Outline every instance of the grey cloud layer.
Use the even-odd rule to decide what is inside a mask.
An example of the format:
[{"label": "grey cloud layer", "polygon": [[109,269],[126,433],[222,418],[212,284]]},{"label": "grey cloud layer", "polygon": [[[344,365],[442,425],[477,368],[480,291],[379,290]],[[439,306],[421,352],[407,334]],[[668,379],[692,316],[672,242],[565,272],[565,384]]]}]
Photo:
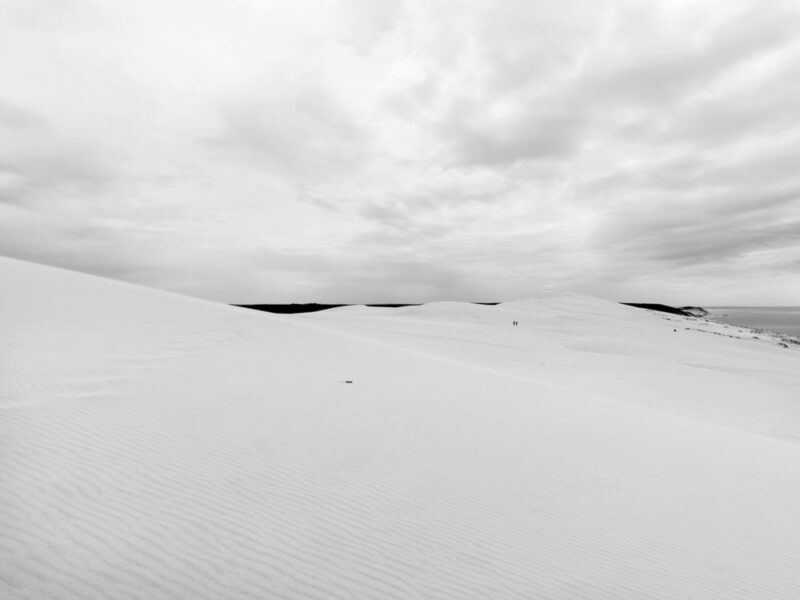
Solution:
[{"label": "grey cloud layer", "polygon": [[447,298],[494,300],[569,289],[605,295],[637,294],[637,299],[734,302],[742,284],[762,291],[761,303],[799,303],[800,282],[789,269],[800,261],[800,181],[796,158],[800,153],[800,7],[794,2],[594,2],[386,1],[344,0],[306,5],[276,2],[148,2],[106,7],[76,0],[55,20],[49,3],[13,2],[0,32],[0,58],[1,65],[9,83],[0,93],[0,252],[228,301],[418,301]]}]

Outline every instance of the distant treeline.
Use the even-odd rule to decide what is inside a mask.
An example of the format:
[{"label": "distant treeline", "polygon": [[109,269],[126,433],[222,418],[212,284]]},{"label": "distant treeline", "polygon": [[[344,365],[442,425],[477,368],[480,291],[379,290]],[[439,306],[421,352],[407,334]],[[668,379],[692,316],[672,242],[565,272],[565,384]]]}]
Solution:
[{"label": "distant treeline", "polygon": [[622,302],[621,304],[629,306],[673,314],[695,317],[699,317],[707,315],[708,313],[705,309],[698,307],[692,307],[690,306],[678,308],[656,303],[634,303]]},{"label": "distant treeline", "polygon": [[[273,313],[286,314],[307,313],[348,306],[358,306],[353,304],[293,303],[291,304],[234,304],[234,306]],[[629,306],[673,314],[697,317],[706,315],[707,311],[698,307],[683,307],[679,308],[657,303],[636,303],[622,302],[621,304]],[[368,307],[391,308],[414,306],[420,306],[420,304],[385,303],[383,304],[367,304]],[[499,302],[472,302],[479,305],[494,306],[500,304]]]},{"label": "distant treeline", "polygon": [[[335,308],[346,306],[357,306],[350,304],[344,304],[295,303],[291,304],[265,304],[233,305],[233,306],[274,313],[289,314],[315,312]],[[394,308],[412,306],[419,306],[422,304],[396,304],[388,303],[386,304],[370,304],[364,305],[371,307]],[[487,305],[492,306],[500,303],[495,302],[480,302],[475,304]]]}]

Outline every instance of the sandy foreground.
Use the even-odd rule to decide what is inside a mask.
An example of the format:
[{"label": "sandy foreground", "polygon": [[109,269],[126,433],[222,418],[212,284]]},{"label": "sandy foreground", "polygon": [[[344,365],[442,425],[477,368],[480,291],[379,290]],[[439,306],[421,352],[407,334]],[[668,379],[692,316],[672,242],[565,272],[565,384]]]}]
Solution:
[{"label": "sandy foreground", "polygon": [[305,315],[281,316],[226,306],[10,259],[0,259],[0,599],[171,598],[365,598],[800,599],[800,346],[782,347],[774,338],[736,327],[654,313],[581,296],[515,302],[493,307],[444,302],[399,309],[352,307]]}]

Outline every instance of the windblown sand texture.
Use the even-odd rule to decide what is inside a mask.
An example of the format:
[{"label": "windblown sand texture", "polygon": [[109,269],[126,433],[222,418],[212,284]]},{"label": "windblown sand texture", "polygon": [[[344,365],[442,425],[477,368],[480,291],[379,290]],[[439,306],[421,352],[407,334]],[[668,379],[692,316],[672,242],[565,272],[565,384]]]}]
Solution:
[{"label": "windblown sand texture", "polygon": [[782,348],[772,338],[706,321],[658,314],[581,296],[515,302],[492,307],[447,302],[393,310],[353,307],[300,316],[269,315],[9,259],[0,259],[0,599],[526,598],[599,600],[800,598],[800,347]]}]

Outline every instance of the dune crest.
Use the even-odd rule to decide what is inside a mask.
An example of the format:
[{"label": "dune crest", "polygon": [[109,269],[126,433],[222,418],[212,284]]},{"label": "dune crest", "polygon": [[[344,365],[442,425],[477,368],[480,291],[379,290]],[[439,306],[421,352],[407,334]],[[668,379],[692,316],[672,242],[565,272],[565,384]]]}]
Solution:
[{"label": "dune crest", "polygon": [[800,496],[800,414],[795,406],[800,388],[800,353],[739,330],[738,337],[723,337],[719,326],[583,298],[516,302],[493,307],[444,303],[403,309],[343,310],[292,316],[258,313],[10,259],[0,261],[0,598],[579,598],[800,598],[800,537],[792,526]]}]

